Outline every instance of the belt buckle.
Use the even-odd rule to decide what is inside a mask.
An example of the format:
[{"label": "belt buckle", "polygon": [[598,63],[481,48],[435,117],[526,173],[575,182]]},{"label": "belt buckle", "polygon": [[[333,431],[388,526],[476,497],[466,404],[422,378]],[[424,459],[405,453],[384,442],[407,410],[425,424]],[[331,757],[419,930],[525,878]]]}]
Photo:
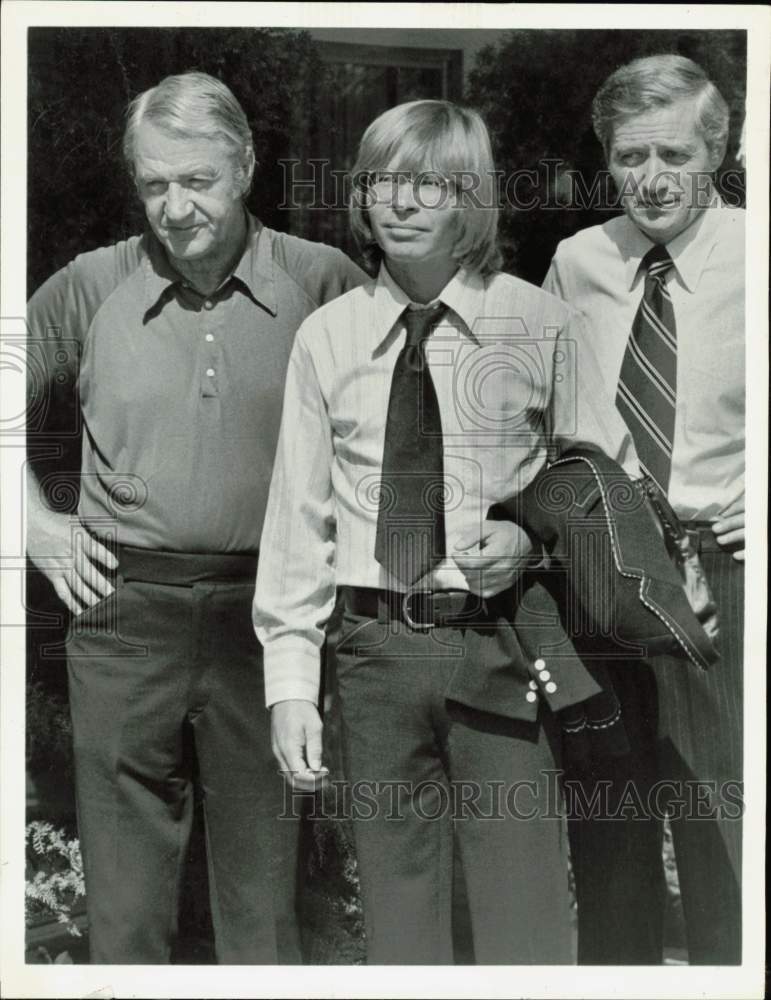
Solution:
[{"label": "belt buckle", "polygon": [[410,612],[410,601],[414,596],[427,597],[433,596],[433,591],[429,590],[416,590],[405,593],[402,600],[402,614],[405,621],[409,627],[415,631],[430,631],[437,626],[434,621],[415,621]]}]

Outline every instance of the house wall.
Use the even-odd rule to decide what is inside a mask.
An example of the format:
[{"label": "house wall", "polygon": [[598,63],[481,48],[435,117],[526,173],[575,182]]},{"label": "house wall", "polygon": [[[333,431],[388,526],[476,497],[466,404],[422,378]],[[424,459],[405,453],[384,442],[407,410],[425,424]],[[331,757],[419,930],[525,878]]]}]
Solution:
[{"label": "house wall", "polygon": [[349,29],[331,28],[329,29],[308,29],[312,37],[319,41],[364,45],[378,45],[387,47],[448,49],[463,51],[463,69],[465,78],[473,67],[475,55],[484,46],[499,40],[505,32],[501,30],[481,29],[441,29],[429,28],[421,29],[383,28]]}]

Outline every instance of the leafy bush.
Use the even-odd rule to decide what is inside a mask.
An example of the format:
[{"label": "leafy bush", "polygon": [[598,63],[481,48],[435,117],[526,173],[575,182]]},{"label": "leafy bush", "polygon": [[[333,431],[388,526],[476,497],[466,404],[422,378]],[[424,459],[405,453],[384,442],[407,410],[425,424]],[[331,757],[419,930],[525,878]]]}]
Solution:
[{"label": "leafy bush", "polygon": [[73,907],[79,898],[86,896],[80,847],[78,839],[66,839],[65,830],[55,829],[51,823],[36,821],[27,825],[25,842],[26,852],[25,920],[28,926],[46,917],[55,917],[73,936],[80,937],[81,933],[72,917]]},{"label": "leafy bush", "polygon": [[71,783],[73,776],[72,728],[67,699],[53,691],[39,680],[28,683],[26,693],[26,766],[32,774],[56,770],[57,779],[64,783]]}]

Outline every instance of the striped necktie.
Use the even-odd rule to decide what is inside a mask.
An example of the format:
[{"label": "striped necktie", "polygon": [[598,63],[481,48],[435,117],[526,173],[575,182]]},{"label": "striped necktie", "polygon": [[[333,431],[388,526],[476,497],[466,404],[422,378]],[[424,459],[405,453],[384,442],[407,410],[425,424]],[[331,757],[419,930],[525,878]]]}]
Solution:
[{"label": "striped necktie", "polygon": [[677,372],[677,350],[675,318],[671,298],[666,285],[666,274],[673,266],[673,261],[664,246],[655,246],[644,257],[642,263],[646,270],[643,298],[634,319],[620,374],[616,404],[632,435],[643,473],[649,475],[666,496],[669,482],[675,422]]},{"label": "striped necktie", "polygon": [[422,309],[408,308],[403,315],[407,331],[405,344],[396,360],[392,379],[386,424],[375,550],[375,558],[388,572],[408,585],[412,585],[444,558],[446,550],[444,504],[444,476],[442,428],[438,400],[425,355],[425,342],[447,309],[440,302],[431,307]]}]

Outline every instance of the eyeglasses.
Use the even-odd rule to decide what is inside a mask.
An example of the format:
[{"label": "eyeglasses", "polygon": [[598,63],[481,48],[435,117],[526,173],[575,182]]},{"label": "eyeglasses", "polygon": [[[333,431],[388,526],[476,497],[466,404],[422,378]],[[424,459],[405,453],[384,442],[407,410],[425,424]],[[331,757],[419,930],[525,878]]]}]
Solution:
[{"label": "eyeglasses", "polygon": [[453,181],[446,176],[434,171],[423,171],[418,173],[406,171],[376,171],[367,175],[366,188],[374,197],[376,201],[385,202],[393,200],[403,186],[408,186],[420,207],[436,207],[442,204],[454,187]]}]

